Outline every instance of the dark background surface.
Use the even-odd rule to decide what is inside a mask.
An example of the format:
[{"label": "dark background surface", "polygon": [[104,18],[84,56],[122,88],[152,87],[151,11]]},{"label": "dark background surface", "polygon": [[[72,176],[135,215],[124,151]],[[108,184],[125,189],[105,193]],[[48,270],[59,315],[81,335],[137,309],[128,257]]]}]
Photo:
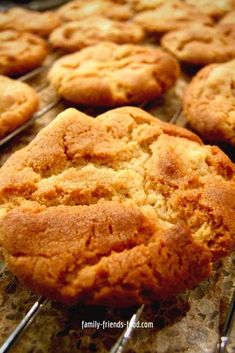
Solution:
[{"label": "dark background surface", "polygon": [[61,5],[69,1],[67,0],[42,0],[38,1],[32,0],[17,0],[11,1],[5,0],[0,0],[0,11],[3,11],[10,7],[15,6],[22,6],[27,7],[33,10],[45,10],[53,8]]}]

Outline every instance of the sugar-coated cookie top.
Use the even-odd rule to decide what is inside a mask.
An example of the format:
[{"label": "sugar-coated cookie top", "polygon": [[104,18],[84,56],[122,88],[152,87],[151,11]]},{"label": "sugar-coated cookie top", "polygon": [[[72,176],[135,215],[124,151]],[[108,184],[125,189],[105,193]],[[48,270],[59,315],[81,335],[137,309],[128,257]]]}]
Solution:
[{"label": "sugar-coated cookie top", "polygon": [[199,138],[189,131],[158,120],[139,108],[126,107],[109,111],[94,119],[74,109],[69,109],[60,114],[52,123],[42,130],[30,144],[10,157],[0,172],[0,200],[1,204],[0,239],[9,269],[32,289],[40,293],[69,303],[79,300],[86,303],[125,306],[168,297],[195,285],[209,275],[211,260],[217,259],[234,249],[234,224],[235,194],[234,166],[222,151],[216,147],[203,145]]}]

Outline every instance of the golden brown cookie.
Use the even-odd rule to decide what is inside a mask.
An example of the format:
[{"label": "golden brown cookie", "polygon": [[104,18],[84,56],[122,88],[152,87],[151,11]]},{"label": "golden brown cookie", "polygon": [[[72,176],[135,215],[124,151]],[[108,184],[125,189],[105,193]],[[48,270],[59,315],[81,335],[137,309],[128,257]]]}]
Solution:
[{"label": "golden brown cookie", "polygon": [[234,165],[219,148],[203,145],[198,137],[189,131],[161,121],[138,108],[126,107],[110,111],[94,119],[74,109],[69,109],[60,114],[50,125],[43,129],[28,146],[12,155],[0,171],[0,240],[8,267],[22,282],[38,293],[69,303],[76,301],[97,304],[120,306],[133,305],[153,300],[167,298],[195,285],[209,275],[211,262],[234,249],[234,224],[235,197]]},{"label": "golden brown cookie", "polygon": [[130,44],[119,45],[114,43],[105,42],[94,46],[88,47],[76,53],[68,55],[58,60],[51,69],[48,76],[51,83],[60,95],[69,101],[79,104],[94,106],[115,106],[124,105],[129,103],[134,104],[142,103],[153,99],[161,95],[174,84],[179,75],[179,67],[177,61],[170,55],[158,49]]},{"label": "golden brown cookie", "polygon": [[212,22],[211,18],[206,15],[202,13],[195,7],[182,2],[178,0],[168,1],[164,2],[155,9],[143,11],[138,14],[134,17],[134,20],[143,27],[146,31],[159,34],[167,32],[173,30],[184,28],[184,27],[189,28],[193,23],[197,22],[204,24],[211,24]]},{"label": "golden brown cookie", "polygon": [[19,75],[29,71],[41,65],[46,56],[48,52],[47,45],[45,41],[39,37],[30,33],[16,31],[14,30],[5,30],[0,32],[0,74],[10,75]]},{"label": "golden brown cookie", "polygon": [[125,20],[129,19],[132,15],[132,13],[128,5],[124,4],[115,3],[110,0],[74,0],[63,6],[58,10],[58,14],[63,21],[85,20],[89,17],[94,16],[101,16],[113,19],[121,20]]},{"label": "golden brown cookie", "polygon": [[70,52],[76,51],[82,48],[104,41],[108,41],[121,44],[126,43],[137,43],[144,39],[144,32],[140,26],[134,23],[130,22],[117,21],[102,17],[94,17],[88,21],[86,20],[68,22],[53,31],[50,37],[50,42],[53,47]]},{"label": "golden brown cookie", "polygon": [[195,130],[196,130],[209,141],[226,142],[235,146],[235,60],[222,64],[215,64],[207,66],[199,71],[187,88],[184,97],[184,101],[183,103],[185,116]]},{"label": "golden brown cookie", "polygon": [[176,1],[174,0],[127,0],[127,2],[131,7],[136,12],[155,9],[161,5],[161,7],[164,3],[168,3]]},{"label": "golden brown cookie", "polygon": [[235,10],[230,12],[221,19],[218,24],[220,25],[221,24],[231,24],[235,25]]},{"label": "golden brown cookie", "polygon": [[161,45],[172,54],[180,61],[192,64],[203,65],[219,62],[224,62],[235,58],[235,42],[228,36],[223,33],[216,27],[211,27],[199,24],[197,24],[183,29],[170,32],[164,35],[161,40]]},{"label": "golden brown cookie", "polygon": [[47,37],[52,31],[54,29],[60,25],[60,20],[58,15],[54,12],[41,12],[33,11],[18,7],[14,7],[3,13],[0,13],[0,30],[5,29],[13,29],[19,31],[24,31],[36,34],[40,36]]},{"label": "golden brown cookie", "polygon": [[11,132],[28,120],[29,120],[36,111],[38,107],[38,97],[35,91],[28,85],[22,82],[17,80],[13,80],[7,77],[0,75],[0,138]]},{"label": "golden brown cookie", "polygon": [[229,13],[220,20],[217,27],[221,30],[223,34],[230,38],[235,42],[235,11],[233,11]]},{"label": "golden brown cookie", "polygon": [[203,13],[215,19],[221,18],[226,13],[235,9],[235,4],[234,0],[184,0],[187,4],[192,5],[196,7]]}]

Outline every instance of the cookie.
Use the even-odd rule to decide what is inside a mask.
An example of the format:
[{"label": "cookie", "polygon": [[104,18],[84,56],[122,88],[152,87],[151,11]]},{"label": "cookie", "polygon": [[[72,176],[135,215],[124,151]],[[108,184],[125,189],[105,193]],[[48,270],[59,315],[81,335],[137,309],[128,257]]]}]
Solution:
[{"label": "cookie", "polygon": [[128,5],[116,3],[109,0],[85,0],[87,1],[79,0],[74,0],[63,6],[59,8],[58,13],[61,19],[65,21],[84,20],[92,16],[101,16],[113,19],[120,20],[125,20],[129,19],[132,15],[132,13]]},{"label": "cookie", "polygon": [[234,166],[225,154],[216,147],[203,145],[198,137],[189,131],[161,121],[138,108],[126,107],[110,111],[94,119],[74,109],[67,109],[38,134],[28,146],[12,155],[0,171],[0,241],[8,268],[24,283],[38,293],[70,304],[77,301],[92,304],[123,306],[138,304],[152,300],[167,298],[195,285],[209,275],[211,262],[226,254],[234,248],[234,223],[235,197]]},{"label": "cookie", "polygon": [[0,31],[0,74],[11,75],[9,76],[19,75],[27,72],[41,65],[48,53],[47,45],[45,41],[39,37],[30,33],[16,31],[14,30],[6,30],[4,31]]},{"label": "cookie", "polygon": [[177,61],[170,55],[158,49],[130,44],[126,44],[120,45],[107,42],[83,49],[79,52],[65,56],[58,60],[50,70],[48,78],[52,85],[63,98],[74,103],[93,106],[116,106],[128,104],[139,104],[154,99],[162,94],[174,84],[179,75],[179,67]]},{"label": "cookie", "polygon": [[185,0],[186,4],[192,5],[196,7],[203,13],[217,20],[218,19],[220,18],[225,14],[235,9],[235,4],[234,0],[218,0],[220,1],[214,0]]},{"label": "cookie", "polygon": [[180,61],[191,64],[202,65],[219,62],[224,62],[235,58],[235,43],[231,38],[223,33],[217,28],[199,24],[179,30],[170,32],[164,35],[161,40],[161,45],[177,58]]},{"label": "cookie", "polygon": [[126,43],[137,43],[144,39],[144,32],[140,26],[134,23],[128,22],[118,21],[100,17],[96,17],[89,20],[74,21],[66,23],[52,32],[50,39],[50,43],[54,48],[63,50],[68,52],[72,52],[88,46],[97,44],[103,41],[109,41],[121,44]]},{"label": "cookie", "polygon": [[217,26],[220,31],[222,31],[223,34],[235,41],[235,11],[233,11],[229,13],[220,20]]},{"label": "cookie", "polygon": [[187,88],[184,97],[183,105],[184,109],[184,114],[187,119],[195,130],[199,132],[204,138],[210,141],[231,143],[231,145],[235,146],[235,97],[234,93],[235,81],[235,60],[222,64],[215,64],[209,65],[199,71]]},{"label": "cookie", "polygon": [[19,31],[23,31],[32,33],[36,34],[40,36],[47,37],[54,29],[60,25],[60,21],[59,17],[56,13],[52,12],[41,12],[33,11],[18,7],[14,7],[3,13],[0,13],[0,30],[5,29],[13,29]]},{"label": "cookie", "polygon": [[0,75],[0,138],[1,138],[14,130],[32,117],[33,114],[37,111],[39,102],[38,97],[35,91],[28,85],[22,82],[17,80],[13,80],[7,77]]},{"label": "cookie", "polygon": [[189,28],[194,22],[197,22],[205,24],[211,24],[212,22],[211,18],[206,15],[202,13],[196,8],[190,5],[188,5],[180,1],[176,0],[174,1],[170,1],[164,2],[155,9],[143,11],[138,14],[133,19],[139,24],[147,31],[151,33],[157,33],[161,34],[173,30],[180,29],[185,27]]},{"label": "cookie", "polygon": [[131,7],[136,12],[155,9],[161,5],[162,5],[167,2],[167,3],[175,1],[176,0],[149,0],[127,0],[127,2]]},{"label": "cookie", "polygon": [[224,24],[231,24],[231,25],[233,24],[234,26],[235,22],[235,8],[234,11],[232,11],[230,12],[221,19],[218,24],[220,25],[221,23],[221,25]]}]

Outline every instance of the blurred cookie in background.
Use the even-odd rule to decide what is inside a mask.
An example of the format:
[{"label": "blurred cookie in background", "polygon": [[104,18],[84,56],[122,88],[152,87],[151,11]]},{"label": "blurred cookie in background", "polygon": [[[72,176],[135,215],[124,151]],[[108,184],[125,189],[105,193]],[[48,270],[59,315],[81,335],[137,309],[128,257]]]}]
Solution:
[{"label": "blurred cookie in background", "polygon": [[233,10],[235,10],[235,1],[233,0],[184,0],[186,3],[192,5],[196,7],[203,13],[215,19],[219,19],[220,18],[225,14]]},{"label": "blurred cookie in background", "polygon": [[33,114],[37,111],[38,107],[39,101],[37,94],[30,86],[20,81],[11,79],[0,74],[0,138],[13,131],[18,127],[31,118]]},{"label": "blurred cookie in background", "polygon": [[127,0],[127,2],[133,9],[133,10],[137,12],[147,10],[155,9],[159,6],[167,3],[173,2],[176,0]]},{"label": "blurred cookie in background", "polygon": [[138,104],[152,100],[160,96],[174,84],[179,75],[179,66],[175,58],[169,54],[159,49],[131,44],[126,44],[120,45],[108,42],[104,42],[97,45],[88,47],[78,52],[63,57],[56,62],[52,67],[49,73],[49,80],[58,93],[67,100],[77,104],[101,107],[110,106],[112,107],[129,104]]},{"label": "blurred cookie in background", "polygon": [[214,64],[207,66],[198,72],[186,89],[183,102],[184,115],[194,129],[208,141],[219,142],[225,142],[235,146],[235,60],[233,60],[223,64]]},{"label": "blurred cookie in background", "polygon": [[168,1],[164,2],[152,10],[143,11],[137,14],[133,19],[144,28],[147,32],[161,34],[165,33],[169,31],[191,26],[194,23],[211,24],[213,23],[212,19],[208,16],[204,14],[195,7],[182,2],[177,0],[172,1]]},{"label": "blurred cookie in background", "polygon": [[58,15],[54,12],[44,12],[42,13],[34,11],[19,7],[13,7],[7,11],[0,14],[0,29],[14,29],[19,31],[23,31],[33,33],[43,37],[47,37],[51,32],[54,29],[60,25],[60,20]]},{"label": "blurred cookie in background", "polygon": [[121,44],[128,43],[137,43],[144,39],[144,31],[139,25],[131,22],[124,22],[101,17],[95,17],[88,20],[74,21],[66,23],[53,31],[50,36],[49,41],[54,48],[63,50],[68,52],[72,52],[91,45],[94,45],[102,41],[108,41]]},{"label": "blurred cookie in background", "polygon": [[161,45],[176,57],[179,61],[190,64],[197,65],[205,65],[218,62],[224,62],[235,58],[235,42],[228,36],[223,33],[216,27],[212,27],[199,24],[194,24],[193,26],[182,28],[184,29],[169,32],[161,38]]},{"label": "blurred cookie in background", "polygon": [[116,3],[110,0],[74,0],[63,6],[59,8],[58,13],[61,19],[61,20],[65,21],[84,20],[92,16],[101,16],[114,19],[121,20],[127,20],[132,16],[132,12],[129,6],[125,4]]},{"label": "blurred cookie in background", "polygon": [[232,11],[223,17],[218,23],[218,27],[225,35],[229,37],[235,41],[235,11]]},{"label": "blurred cookie in background", "polygon": [[41,65],[48,53],[47,43],[41,38],[33,34],[24,32],[20,32],[15,30],[5,30],[0,32],[0,74],[12,76],[19,75],[28,72],[37,67]]}]

